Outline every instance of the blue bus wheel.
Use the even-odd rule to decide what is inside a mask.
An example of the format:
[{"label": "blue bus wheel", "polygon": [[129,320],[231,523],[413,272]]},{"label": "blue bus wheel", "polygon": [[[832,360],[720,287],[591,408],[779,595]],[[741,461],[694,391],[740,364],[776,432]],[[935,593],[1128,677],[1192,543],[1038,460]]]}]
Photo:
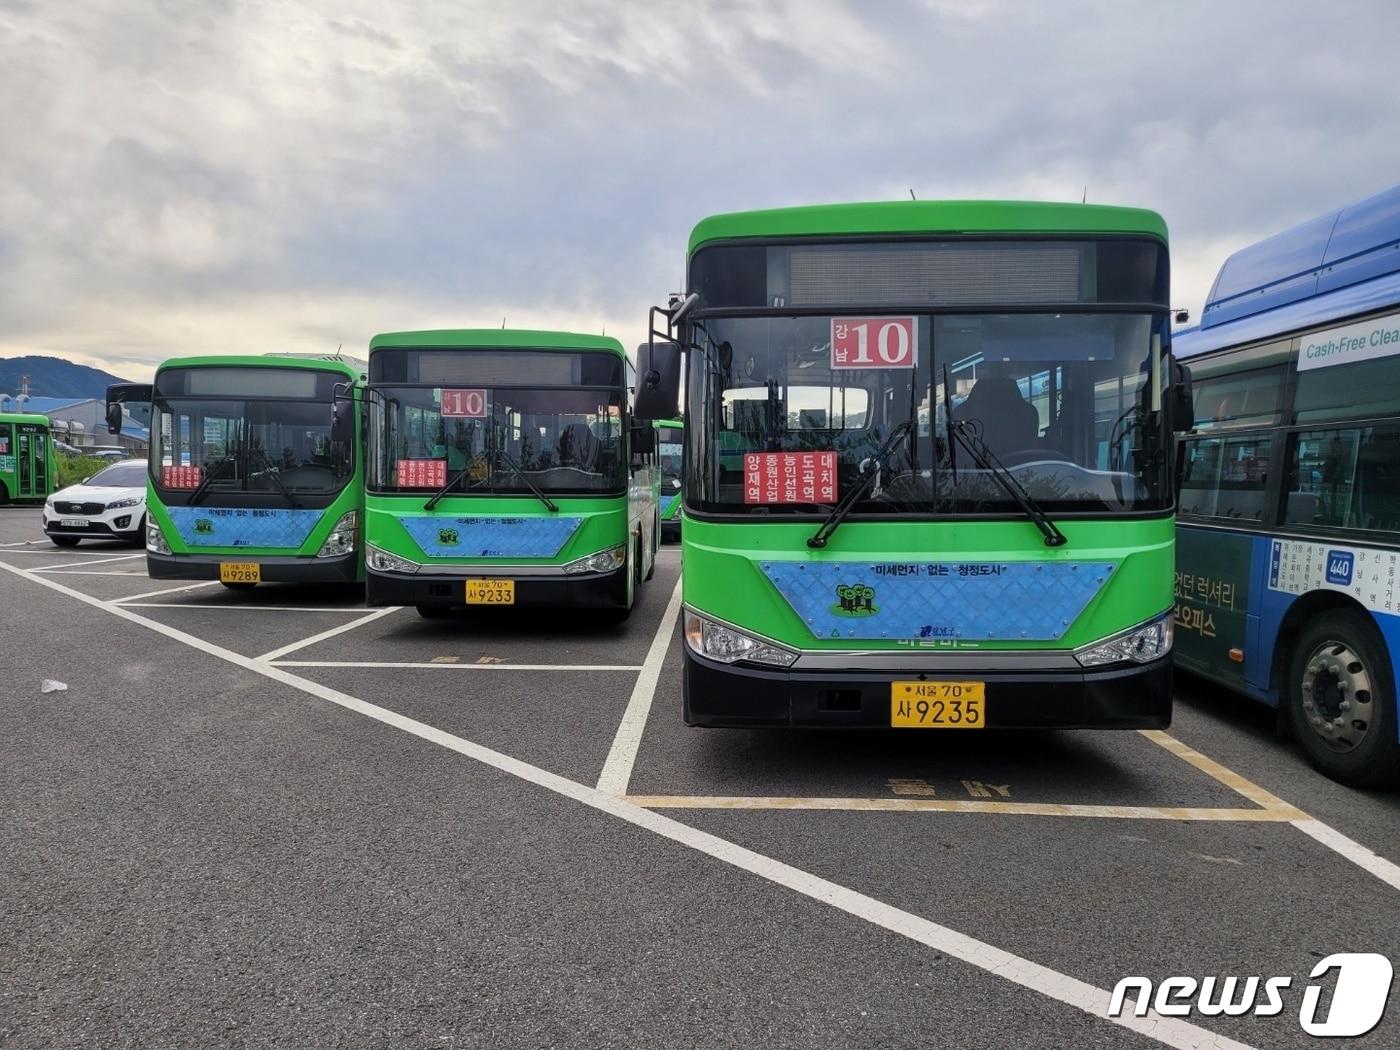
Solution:
[{"label": "blue bus wheel", "polygon": [[1299,632],[1289,664],[1286,697],[1294,733],[1313,764],[1330,777],[1353,786],[1372,786],[1400,780],[1400,745],[1396,738],[1396,701],[1393,672],[1378,631],[1368,617],[1352,610],[1334,610],[1318,617]]}]

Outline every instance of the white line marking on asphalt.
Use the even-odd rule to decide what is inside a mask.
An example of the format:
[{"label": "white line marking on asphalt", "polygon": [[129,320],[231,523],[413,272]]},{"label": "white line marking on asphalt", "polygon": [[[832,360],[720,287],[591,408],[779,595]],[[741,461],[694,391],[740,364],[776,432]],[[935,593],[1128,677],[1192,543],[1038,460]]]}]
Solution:
[{"label": "white line marking on asphalt", "polygon": [[681,582],[678,578],[654,637],[616,733],[596,786],[598,790],[620,796],[626,793],[650,709],[653,703],[660,673],[671,644],[682,596]]},{"label": "white line marking on asphalt", "polygon": [[195,583],[158,590],[113,600],[113,604],[124,604],[154,597],[206,587],[218,585],[218,581],[204,581]]},{"label": "white line marking on asphalt", "polygon": [[71,562],[65,562],[54,565],[41,567],[27,571],[40,572],[47,572],[67,568],[73,568],[84,565],[101,565],[145,556],[144,552],[137,554],[113,555],[105,555],[97,559],[90,558],[86,560]]},{"label": "white line marking on asphalt", "polygon": [[643,670],[640,665],[567,665],[492,663],[486,664],[466,663],[350,661],[304,661],[275,659],[269,661],[277,666],[288,667],[414,669],[489,671],[497,670],[512,671],[598,672],[604,671],[635,672]]},{"label": "white line marking on asphalt", "polygon": [[4,548],[30,545],[39,542],[32,540],[30,541],[17,541],[4,543],[0,544],[0,548]]},{"label": "white line marking on asphalt", "polygon": [[248,657],[48,579],[0,562],[0,568],[222,660],[392,727],[609,815],[960,960],[1037,993],[1180,1050],[1213,1046],[1222,1050],[1251,1050],[1245,1045],[1179,1019],[1160,1015],[1107,1017],[1111,993],[848,888],[660,814],[387,709],[287,672],[262,660]]},{"label": "white line marking on asphalt", "polygon": [[[8,555],[17,554],[27,554],[43,556],[64,557],[78,557],[89,559],[96,558],[100,559],[114,557],[113,551],[122,549],[126,544],[116,546],[109,550],[80,551],[69,549],[62,549],[46,544],[43,549],[23,550],[0,550],[0,554]],[[32,545],[26,542],[26,546]]]},{"label": "white line marking on asphalt", "polygon": [[1312,818],[1291,821],[1293,826],[1388,884],[1393,888],[1400,890],[1400,867],[1325,824]]},{"label": "white line marking on asphalt", "polygon": [[[148,578],[147,573],[143,571],[139,572],[97,571],[87,570],[65,569],[52,570],[46,569],[26,570],[33,573],[41,572],[52,575],[116,576]],[[15,571],[27,571],[18,569]]]},{"label": "white line marking on asphalt", "polygon": [[207,602],[147,602],[124,599],[116,603],[132,608],[210,609],[236,611],[261,611],[303,613],[336,613],[350,615],[363,613],[363,607],[350,606],[330,607],[306,607],[290,605],[263,605]]},{"label": "white line marking on asphalt", "polygon": [[299,641],[286,645],[257,657],[257,661],[271,661],[319,642],[352,630],[383,617],[399,611],[399,607],[391,606],[373,610],[350,622],[322,632]]}]

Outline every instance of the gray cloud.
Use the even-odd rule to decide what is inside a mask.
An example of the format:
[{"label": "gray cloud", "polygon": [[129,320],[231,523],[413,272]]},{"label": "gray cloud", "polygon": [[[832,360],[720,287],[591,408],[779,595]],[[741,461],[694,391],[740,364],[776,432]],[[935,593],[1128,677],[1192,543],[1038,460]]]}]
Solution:
[{"label": "gray cloud", "polygon": [[112,2],[56,8],[0,3],[0,353],[53,352],[116,363],[135,375],[173,352],[362,346],[374,331],[432,324],[562,324],[639,339],[647,306],[678,286],[687,230],[708,212],[798,203],[898,197],[1033,197],[1138,204],[1161,210],[1174,231],[1177,300],[1198,309],[1216,266],[1233,247],[1398,181],[1400,96],[1386,88],[1400,9],[1388,2],[1347,4],[1345,19],[1314,3],[1128,4],[759,2],[387,5],[169,1],[140,9]]}]

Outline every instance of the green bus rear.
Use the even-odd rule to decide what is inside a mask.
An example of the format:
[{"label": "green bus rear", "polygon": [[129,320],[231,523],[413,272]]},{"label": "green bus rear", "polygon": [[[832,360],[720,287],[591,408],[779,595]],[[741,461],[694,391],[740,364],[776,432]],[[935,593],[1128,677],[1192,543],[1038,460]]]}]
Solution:
[{"label": "green bus rear", "polygon": [[675,541],[680,539],[681,529],[684,424],[680,419],[656,420],[657,462],[660,473],[660,516],[663,541]]},{"label": "green bus rear", "polygon": [[0,413],[0,505],[11,503],[24,504],[41,503],[55,490],[57,474],[56,454],[51,436],[49,419],[45,416],[31,413]]},{"label": "green bus rear", "polygon": [[705,726],[1160,727],[1170,723],[1174,497],[1171,470],[1167,236],[1159,216],[1132,208],[991,202],[900,202],[787,209],[717,216],[699,223],[690,240],[687,293],[668,307],[666,329],[642,357],[639,410],[660,418],[675,414],[664,385],[684,352],[684,717]]},{"label": "green bus rear", "polygon": [[366,502],[367,602],[371,605],[414,605],[423,616],[439,616],[459,607],[512,605],[597,608],[623,618],[631,611],[641,582],[652,575],[659,539],[658,480],[652,427],[632,426],[631,393],[634,370],[620,343],[605,337],[559,332],[471,329],[383,334],[371,341],[368,396],[370,453]]},{"label": "green bus rear", "polygon": [[113,387],[108,390],[108,427],[120,425],[120,402],[137,414],[143,406],[151,413],[146,541],[148,574],[156,579],[217,580],[231,587],[249,587],[261,582],[358,583],[364,580],[364,555],[361,537],[364,485],[360,399],[361,367],[349,359],[274,355],[230,356],[175,358],[159,366],[153,384]]}]

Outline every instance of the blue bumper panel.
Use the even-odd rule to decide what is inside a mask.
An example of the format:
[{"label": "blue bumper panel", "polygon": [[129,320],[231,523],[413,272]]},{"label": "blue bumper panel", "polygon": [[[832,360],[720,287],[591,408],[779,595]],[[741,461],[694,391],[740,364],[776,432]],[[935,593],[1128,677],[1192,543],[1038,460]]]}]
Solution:
[{"label": "blue bumper panel", "polygon": [[552,516],[546,517],[464,517],[420,516],[401,519],[406,530],[426,556],[441,558],[550,558],[555,557],[583,523],[583,516]]},{"label": "blue bumper panel", "polygon": [[290,509],[233,508],[206,506],[177,506],[166,509],[182,541],[191,547],[255,547],[297,549],[301,547],[326,512],[322,509]]},{"label": "blue bumper panel", "polygon": [[823,563],[770,561],[761,563],[761,569],[817,639],[904,640],[934,644],[940,641],[1011,640],[1055,641],[1063,636],[1115,570],[1115,565],[1102,562],[1019,563],[1015,562],[922,562],[900,563],[838,562]]}]

